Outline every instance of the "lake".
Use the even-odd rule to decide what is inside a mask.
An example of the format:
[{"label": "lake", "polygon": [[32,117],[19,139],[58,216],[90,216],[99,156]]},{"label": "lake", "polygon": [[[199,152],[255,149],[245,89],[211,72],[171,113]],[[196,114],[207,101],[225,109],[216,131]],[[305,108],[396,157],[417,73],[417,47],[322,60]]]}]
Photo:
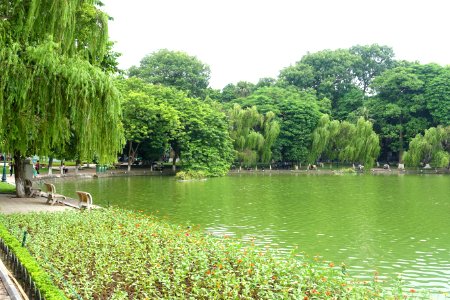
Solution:
[{"label": "lake", "polygon": [[345,263],[351,275],[362,280],[373,278],[376,271],[381,279],[392,279],[400,274],[407,287],[421,288],[450,292],[450,175],[334,175],[272,174],[260,172],[256,174],[234,175],[221,178],[213,178],[205,181],[179,182],[172,177],[146,176],[104,178],[59,181],[55,183],[58,192],[76,198],[75,190],[89,191],[93,196],[94,203],[103,206],[111,205],[153,213],[174,223],[189,226],[197,226],[213,234],[234,236],[244,240],[254,240],[257,244],[278,248],[285,252],[294,252],[310,257],[318,256],[337,265]]}]

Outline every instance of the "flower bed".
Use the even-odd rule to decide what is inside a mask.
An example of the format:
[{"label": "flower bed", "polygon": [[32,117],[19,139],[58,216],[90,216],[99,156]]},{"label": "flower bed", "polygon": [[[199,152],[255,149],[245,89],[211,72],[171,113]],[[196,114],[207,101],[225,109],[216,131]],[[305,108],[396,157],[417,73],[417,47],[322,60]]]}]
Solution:
[{"label": "flower bed", "polygon": [[213,237],[202,232],[168,224],[152,216],[116,209],[103,209],[90,212],[39,213],[3,216],[4,225],[20,240],[25,229],[28,233],[27,247],[42,267],[53,276],[55,282],[69,298],[98,299],[152,299],[156,298],[173,299],[193,298],[198,299],[290,299],[327,298],[334,299],[395,298],[402,297],[402,290],[384,289],[375,281],[368,283],[354,284],[336,265],[317,262],[303,262],[292,257],[281,260],[271,251],[260,247],[244,244],[234,239]]}]

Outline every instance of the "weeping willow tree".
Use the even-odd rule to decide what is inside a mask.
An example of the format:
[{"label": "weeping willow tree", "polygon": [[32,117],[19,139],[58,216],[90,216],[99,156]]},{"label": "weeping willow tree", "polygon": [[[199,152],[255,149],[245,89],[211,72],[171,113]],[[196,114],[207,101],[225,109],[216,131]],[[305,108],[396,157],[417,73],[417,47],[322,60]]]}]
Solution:
[{"label": "weeping willow tree", "polygon": [[414,166],[418,166],[421,164],[431,164],[436,167],[446,167],[450,166],[450,126],[445,127],[440,126],[427,129],[424,134],[417,134],[411,141],[409,145],[409,149],[404,156],[404,161],[407,165]]},{"label": "weeping willow tree", "polygon": [[353,163],[357,162],[368,166],[372,166],[380,151],[379,141],[379,137],[373,130],[372,123],[366,120],[362,117],[358,119],[356,125],[345,121],[340,122],[336,120],[331,121],[328,115],[324,115],[320,120],[317,128],[313,133],[313,140],[309,158],[311,163],[321,158],[333,160],[337,160],[341,162]]},{"label": "weeping willow tree", "polygon": [[[97,7],[98,1],[92,0],[68,0],[64,1],[44,0],[8,1],[0,3],[0,112],[2,151],[13,154],[15,163],[15,175],[18,197],[25,197],[24,166],[24,159],[31,155],[47,155],[53,149],[75,148],[80,158],[91,158],[95,155],[103,162],[115,160],[117,152],[121,150],[123,138],[120,116],[120,95],[114,86],[110,76],[104,72],[104,59],[108,49],[107,16]],[[69,145],[72,136],[76,136],[76,145]]]},{"label": "weeping willow tree", "polygon": [[243,109],[236,103],[229,112],[230,122],[230,135],[233,141],[236,155],[241,167],[244,165],[254,165],[258,162],[269,163],[272,156],[272,147],[276,140],[280,132],[280,128],[279,124],[275,119],[275,115],[273,112],[269,112],[263,115],[258,112],[255,106]]},{"label": "weeping willow tree", "polygon": [[340,124],[338,120],[331,121],[329,115],[325,114],[319,119],[318,125],[312,134],[312,141],[311,148],[309,154],[309,162],[313,163],[322,158],[326,158],[332,160],[336,159],[337,157],[332,145],[335,143],[335,137],[339,134]]},{"label": "weeping willow tree", "polygon": [[372,123],[370,121],[366,121],[363,117],[360,117],[357,122],[356,125],[350,124],[353,128],[349,137],[348,142],[340,154],[341,161],[352,162],[357,162],[369,167],[373,165],[380,152],[380,148],[379,139],[378,135],[374,132]]}]

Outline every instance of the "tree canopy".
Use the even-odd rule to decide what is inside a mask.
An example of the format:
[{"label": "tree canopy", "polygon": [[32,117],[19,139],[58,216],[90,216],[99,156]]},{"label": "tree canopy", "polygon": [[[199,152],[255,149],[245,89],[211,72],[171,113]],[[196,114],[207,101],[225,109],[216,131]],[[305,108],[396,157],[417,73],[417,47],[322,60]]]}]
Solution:
[{"label": "tree canopy", "polygon": [[123,97],[122,107],[123,113],[123,124],[128,150],[128,168],[130,171],[132,163],[135,161],[140,146],[143,145],[145,150],[146,149],[151,151],[141,151],[140,157],[149,160],[158,160],[168,148],[170,138],[175,135],[180,128],[180,124],[178,112],[172,107],[153,93],[151,88],[146,86],[144,82],[137,78],[131,78],[127,80],[119,80],[117,83],[122,93]]},{"label": "tree canopy", "polygon": [[427,129],[424,134],[417,134],[411,141],[409,145],[409,150],[405,154],[404,160],[407,165],[414,166],[429,164],[431,164],[435,167],[446,167],[450,166],[450,126],[445,127],[439,126]]},{"label": "tree canopy", "polygon": [[[45,155],[55,148],[64,148],[74,134],[77,138],[76,151],[81,158],[91,158],[96,154],[101,161],[112,161],[116,159],[116,153],[122,149],[123,136],[120,118],[120,96],[109,75],[105,73],[102,63],[108,50],[107,15],[97,8],[94,0],[87,1],[71,0],[61,2],[49,0],[32,0],[28,1],[6,1],[0,7],[0,92],[0,118],[2,129],[3,150],[14,154],[16,161],[33,154]],[[18,183],[18,194],[22,195],[21,187],[20,168],[16,168],[16,183]]]},{"label": "tree canopy", "polygon": [[240,104],[243,108],[255,106],[262,113],[273,112],[280,125],[280,132],[277,139],[274,144],[274,156],[277,160],[297,162],[306,162],[311,142],[311,134],[316,127],[318,121],[320,116],[320,108],[321,102],[317,100],[314,92],[306,91],[299,91],[293,88],[288,87],[286,88],[274,86],[270,87],[262,87],[246,98],[239,98],[231,102]]},{"label": "tree canopy", "polygon": [[162,49],[144,57],[141,61],[139,67],[131,67],[129,70],[130,77],[139,77],[148,83],[159,84],[166,86],[170,86],[186,92],[191,97],[198,97],[203,98],[205,95],[205,90],[209,87],[210,71],[209,66],[203,63],[195,57],[179,51],[170,51],[166,49]]},{"label": "tree canopy", "polygon": [[280,131],[280,127],[278,123],[275,119],[275,114],[272,112],[268,112],[264,115],[259,113],[258,112],[255,106],[243,109],[236,103],[229,112],[230,124],[230,135],[232,139],[236,153],[237,159],[241,165],[251,166],[255,165],[259,162],[265,163],[269,163],[272,156],[272,147],[277,138]]},{"label": "tree canopy", "polygon": [[190,98],[185,93],[174,88],[161,85],[149,84],[138,78],[131,78],[117,82],[124,94],[124,119],[125,132],[128,142],[132,141],[133,145],[142,144],[142,148],[153,149],[157,157],[172,149],[174,163],[178,158],[182,160],[183,169],[193,171],[201,171],[210,176],[224,175],[228,171],[233,159],[233,152],[231,140],[229,136],[227,120],[225,114],[212,104],[195,98]]},{"label": "tree canopy", "polygon": [[380,150],[379,139],[377,134],[373,130],[371,122],[365,120],[361,116],[355,125],[346,121],[330,120],[329,115],[323,115],[320,120],[317,128],[313,133],[313,140],[309,160],[313,163],[319,159],[326,160],[338,160],[339,162],[354,163],[360,163],[367,166],[372,166],[379,154]]}]

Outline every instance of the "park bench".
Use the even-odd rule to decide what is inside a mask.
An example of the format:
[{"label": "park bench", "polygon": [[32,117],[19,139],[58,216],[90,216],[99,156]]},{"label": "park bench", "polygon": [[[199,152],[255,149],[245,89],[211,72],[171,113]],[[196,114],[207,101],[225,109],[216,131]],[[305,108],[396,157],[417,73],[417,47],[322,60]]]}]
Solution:
[{"label": "park bench", "polygon": [[26,193],[28,196],[29,197],[33,197],[33,198],[41,195],[41,191],[43,191],[39,188],[37,188],[33,187],[33,184],[31,180],[27,179],[25,181],[25,187]]},{"label": "park bench", "polygon": [[58,194],[56,193],[56,189],[54,185],[50,183],[44,183],[45,187],[46,185],[47,193],[47,203],[49,203],[52,205],[53,205],[57,202],[64,203],[58,199],[65,199],[67,198],[63,195]]},{"label": "park bench", "polygon": [[77,194],[79,199],[79,205],[78,203],[79,208],[82,208],[84,206],[89,210],[90,210],[93,204],[93,202],[91,194],[87,192],[81,191],[76,191]]}]

